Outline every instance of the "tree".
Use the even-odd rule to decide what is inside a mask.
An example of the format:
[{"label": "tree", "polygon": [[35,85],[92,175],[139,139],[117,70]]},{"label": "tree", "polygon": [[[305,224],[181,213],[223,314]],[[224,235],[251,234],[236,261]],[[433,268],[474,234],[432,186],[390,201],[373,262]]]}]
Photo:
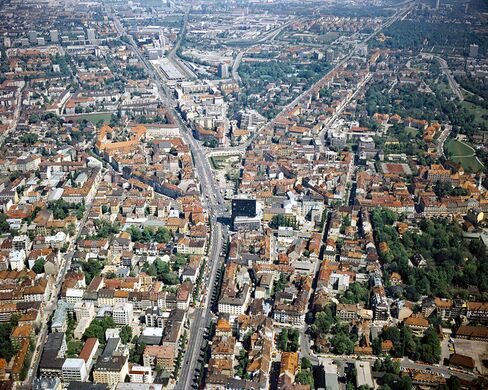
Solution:
[{"label": "tree", "polygon": [[10,226],[8,222],[7,221],[8,217],[4,213],[0,213],[0,233],[2,234],[6,233],[10,233]]},{"label": "tree", "polygon": [[11,334],[12,330],[18,325],[18,316],[11,316],[10,321],[0,324],[0,358],[4,358],[8,363],[11,359],[15,353],[14,347],[12,343]]},{"label": "tree", "polygon": [[245,349],[241,349],[237,358],[238,364],[236,368],[236,376],[237,376],[243,379],[249,379],[249,374],[247,371],[247,366],[249,362],[249,357],[248,353]]},{"label": "tree", "polygon": [[142,359],[144,351],[146,347],[146,344],[142,342],[137,342],[135,348],[131,349],[129,353],[129,362],[133,363],[138,364],[142,363]]},{"label": "tree", "polygon": [[299,345],[299,333],[297,329],[291,328],[293,329],[282,329],[278,336],[277,343],[277,348],[284,352],[297,352]]},{"label": "tree", "polygon": [[81,351],[83,347],[83,343],[81,341],[77,340],[72,340],[68,342],[67,347],[67,356],[71,358],[77,357]]},{"label": "tree", "polygon": [[385,329],[384,329],[382,333],[381,334],[381,339],[384,340],[389,340],[392,342],[393,346],[393,351],[395,352],[395,356],[400,356],[397,354],[401,354],[402,343],[400,331],[397,327],[389,327]]},{"label": "tree", "polygon": [[45,259],[42,257],[36,260],[31,270],[37,274],[41,274],[44,273],[44,269]]},{"label": "tree", "polygon": [[103,264],[98,260],[96,259],[89,259],[88,261],[80,263],[84,272],[86,284],[90,284],[90,283],[95,276],[99,276],[103,268]]},{"label": "tree", "polygon": [[339,298],[339,302],[345,304],[355,304],[363,302],[369,302],[369,289],[363,286],[359,283],[355,282],[350,285],[348,290],[345,291]]},{"label": "tree", "polygon": [[127,230],[131,236],[131,240],[134,242],[151,242],[155,241],[159,243],[168,243],[173,238],[172,234],[170,230],[165,228],[159,228],[155,231],[150,228],[145,228],[142,230],[136,226],[132,226]]},{"label": "tree", "polygon": [[128,325],[121,327],[120,333],[119,335],[122,343],[125,344],[129,343],[129,342],[132,338],[132,328]]},{"label": "tree", "polygon": [[173,269],[176,271],[177,271],[181,268],[187,265],[189,261],[189,256],[177,253],[174,257]]},{"label": "tree", "polygon": [[306,370],[314,368],[313,367],[311,362],[308,358],[304,357],[303,357],[301,361],[301,366],[302,370]]},{"label": "tree", "polygon": [[281,272],[279,278],[273,285],[273,292],[272,294],[273,298],[276,294],[276,293],[284,291],[285,288],[288,284],[289,279],[289,275],[283,272]]},{"label": "tree", "polygon": [[316,313],[314,321],[311,327],[313,333],[317,336],[322,337],[326,335],[329,331],[331,326],[335,323],[335,319],[330,308],[331,307],[327,307],[322,311]]},{"label": "tree", "polygon": [[295,379],[296,383],[306,385],[310,385],[311,390],[312,389],[314,388],[314,384],[313,373],[310,369],[305,370],[303,369],[296,375]]},{"label": "tree", "polygon": [[347,334],[340,332],[332,337],[331,340],[331,344],[333,348],[334,353],[341,355],[348,355],[353,353],[354,351],[354,345],[355,343],[351,340]]},{"label": "tree", "polygon": [[438,336],[434,328],[431,325],[425,332],[422,338],[421,343],[421,360],[431,364],[435,364],[439,363],[441,356],[441,350],[440,341]]},{"label": "tree", "polygon": [[112,328],[116,326],[114,321],[112,317],[106,316],[103,320],[98,320],[94,319],[89,326],[85,331],[83,337],[86,341],[86,339],[94,337],[98,339],[101,345],[105,345],[105,333],[107,329]]},{"label": "tree", "polygon": [[32,145],[36,143],[38,140],[38,135],[34,133],[26,133],[21,136],[20,141],[24,144],[28,145]]},{"label": "tree", "polygon": [[30,125],[31,124],[35,124],[40,122],[41,118],[40,119],[39,115],[35,114],[31,114],[28,119]]}]

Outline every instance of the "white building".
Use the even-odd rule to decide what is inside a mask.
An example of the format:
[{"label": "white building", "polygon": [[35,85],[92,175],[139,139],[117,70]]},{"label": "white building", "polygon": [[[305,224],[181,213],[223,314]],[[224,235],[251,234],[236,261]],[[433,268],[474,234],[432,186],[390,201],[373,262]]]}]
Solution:
[{"label": "white building", "polygon": [[29,251],[31,246],[31,241],[27,235],[21,235],[13,238],[12,242],[12,246],[14,250],[21,251],[19,250]]},{"label": "white building", "polygon": [[131,324],[133,317],[133,305],[130,303],[123,303],[115,306],[114,305],[113,312],[113,318],[114,322],[118,325],[127,325]]},{"label": "white building", "polygon": [[45,243],[49,245],[52,249],[53,248],[61,249],[66,242],[67,238],[67,234],[63,232],[59,232],[52,236],[46,236],[45,239]]},{"label": "white building", "polygon": [[83,298],[84,290],[76,288],[68,288],[66,291],[66,302],[70,304],[74,304],[78,302],[81,302]]},{"label": "white building", "polygon": [[22,250],[14,250],[9,253],[9,263],[12,270],[15,270],[20,271],[26,268],[25,267],[26,254],[25,250],[21,249]]},{"label": "white building", "polygon": [[151,383],[153,382],[153,378],[152,371],[151,367],[142,366],[138,365],[134,365],[129,371],[130,382],[133,383]]},{"label": "white building", "polygon": [[87,378],[87,374],[86,365],[84,360],[79,358],[67,358],[63,364],[62,369],[62,377],[64,383],[69,383],[75,381],[85,382]]},{"label": "white building", "polygon": [[92,319],[95,317],[95,311],[94,304],[90,302],[87,302],[77,301],[74,306],[74,310],[76,315],[76,320],[79,321],[83,318],[87,318]]}]

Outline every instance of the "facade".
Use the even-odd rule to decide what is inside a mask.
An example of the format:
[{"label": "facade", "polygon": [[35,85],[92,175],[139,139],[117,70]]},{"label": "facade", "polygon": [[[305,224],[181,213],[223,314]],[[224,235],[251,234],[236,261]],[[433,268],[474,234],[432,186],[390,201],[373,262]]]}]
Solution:
[{"label": "facade", "polygon": [[124,382],[125,378],[128,374],[129,370],[128,365],[128,358],[125,356],[101,356],[95,364],[93,371],[93,379],[95,383],[101,383],[109,385],[110,387],[115,385],[120,382]]},{"label": "facade", "polygon": [[132,303],[122,303],[124,304],[119,304],[115,306],[114,306],[112,314],[114,321],[117,325],[130,325],[133,319],[133,307]]},{"label": "facade", "polygon": [[62,377],[64,383],[69,383],[72,381],[86,382],[88,375],[85,360],[78,358],[69,358],[65,360],[65,361],[62,367]]}]

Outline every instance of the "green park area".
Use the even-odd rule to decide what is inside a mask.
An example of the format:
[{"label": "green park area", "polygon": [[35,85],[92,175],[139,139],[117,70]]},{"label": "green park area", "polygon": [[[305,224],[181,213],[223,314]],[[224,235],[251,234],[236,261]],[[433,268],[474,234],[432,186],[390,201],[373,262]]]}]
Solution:
[{"label": "green park area", "polygon": [[446,143],[446,150],[451,159],[456,162],[461,164],[465,170],[472,172],[477,172],[483,169],[483,165],[479,162],[475,155],[475,151],[472,147],[465,143],[457,140],[452,139]]},{"label": "green park area", "polygon": [[212,168],[218,170],[224,169],[227,168],[235,168],[239,166],[240,162],[240,155],[236,154],[237,155],[223,156],[213,156],[209,158],[210,163]]},{"label": "green park area", "polygon": [[85,119],[95,125],[96,124],[100,121],[102,120],[108,124],[111,120],[112,114],[110,113],[96,113],[92,114],[88,114],[78,115],[74,117],[76,121],[80,122],[84,119]]}]

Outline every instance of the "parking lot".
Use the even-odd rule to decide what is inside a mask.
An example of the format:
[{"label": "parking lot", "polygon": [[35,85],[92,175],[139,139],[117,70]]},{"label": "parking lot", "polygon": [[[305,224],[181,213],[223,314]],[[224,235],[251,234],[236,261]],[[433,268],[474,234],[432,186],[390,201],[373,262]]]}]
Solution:
[{"label": "parking lot", "polygon": [[488,374],[488,368],[483,365],[482,360],[488,360],[488,342],[478,341],[474,340],[454,339],[455,352],[464,355],[472,357],[475,361],[476,365],[476,369],[483,375]]}]

